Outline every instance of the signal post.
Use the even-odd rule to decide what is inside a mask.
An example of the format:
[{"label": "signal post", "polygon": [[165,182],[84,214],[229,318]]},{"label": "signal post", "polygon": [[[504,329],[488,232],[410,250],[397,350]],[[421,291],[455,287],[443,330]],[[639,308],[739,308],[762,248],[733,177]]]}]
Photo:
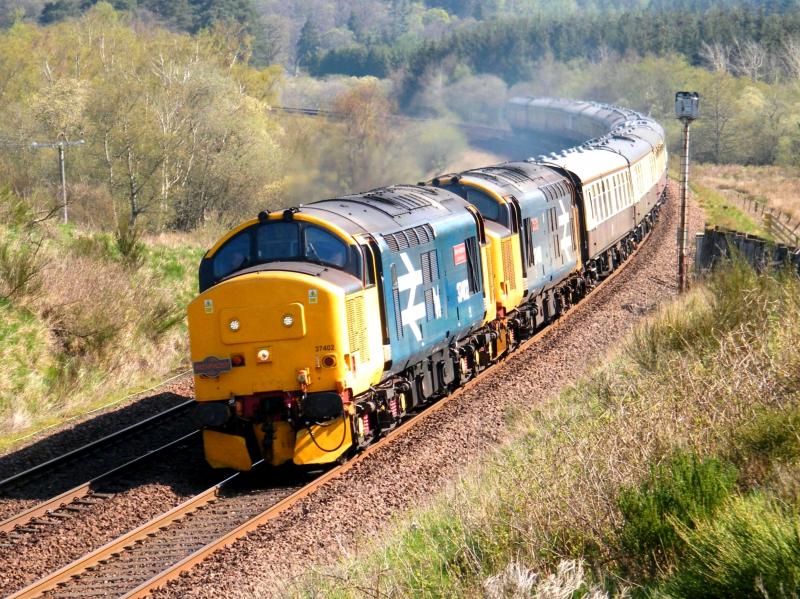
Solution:
[{"label": "signal post", "polygon": [[685,292],[687,287],[687,271],[686,262],[688,233],[686,222],[686,208],[688,189],[689,163],[689,138],[690,124],[699,117],[699,94],[695,92],[677,92],[675,100],[676,117],[683,122],[684,130],[681,177],[681,198],[680,221],[678,232],[678,247],[679,251],[678,264],[678,285],[680,294]]}]

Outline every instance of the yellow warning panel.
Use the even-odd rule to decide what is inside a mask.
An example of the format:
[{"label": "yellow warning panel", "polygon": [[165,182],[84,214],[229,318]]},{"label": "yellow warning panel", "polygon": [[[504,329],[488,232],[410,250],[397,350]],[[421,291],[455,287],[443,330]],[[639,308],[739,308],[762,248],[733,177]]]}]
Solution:
[{"label": "yellow warning panel", "polygon": [[294,463],[298,465],[323,464],[334,462],[348,450],[352,444],[352,434],[349,419],[346,415],[332,422],[320,425],[313,425],[308,428],[301,429],[297,434],[294,449]]},{"label": "yellow warning panel", "polygon": [[247,448],[245,438],[240,436],[228,434],[217,431],[206,429],[203,433],[203,437],[205,457],[210,466],[214,468],[230,468],[242,471],[249,471],[252,466],[252,461]]},{"label": "yellow warning panel", "polygon": [[[271,449],[271,453],[264,456],[272,466],[279,466],[291,460],[294,454],[295,440],[295,432],[292,426],[287,422],[278,421],[270,424],[272,434]],[[265,448],[265,433],[261,424],[254,424],[253,429],[260,447]]]}]

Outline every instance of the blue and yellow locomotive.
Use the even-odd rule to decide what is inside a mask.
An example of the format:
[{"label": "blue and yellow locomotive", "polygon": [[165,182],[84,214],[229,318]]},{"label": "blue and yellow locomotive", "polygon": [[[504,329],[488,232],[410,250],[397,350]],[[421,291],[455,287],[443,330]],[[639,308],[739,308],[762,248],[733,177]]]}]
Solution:
[{"label": "blue and yellow locomotive", "polygon": [[[261,458],[275,466],[289,462],[308,465],[336,462],[396,426],[408,411],[447,394],[502,357],[585,294],[596,281],[616,267],[650,227],[663,193],[666,158],[661,128],[633,112],[607,136],[570,153],[523,162],[513,162],[440,177],[418,186],[398,185],[270,213],[264,212],[228,233],[207,252],[200,265],[200,294],[188,308],[191,353],[207,462],[213,466],[248,470]],[[510,117],[516,128],[524,128],[535,107],[528,101],[511,106]],[[599,124],[585,116],[575,122]],[[552,112],[552,101],[541,104]]]}]

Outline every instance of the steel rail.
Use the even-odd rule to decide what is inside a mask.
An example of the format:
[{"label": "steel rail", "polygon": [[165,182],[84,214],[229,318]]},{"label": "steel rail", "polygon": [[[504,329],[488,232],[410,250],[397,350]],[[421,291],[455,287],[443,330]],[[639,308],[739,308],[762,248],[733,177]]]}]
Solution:
[{"label": "steel rail", "polygon": [[[338,477],[413,428],[495,372],[496,367],[506,360],[504,358],[483,371],[450,394],[434,402],[350,460],[331,469],[311,482],[240,525],[149,579],[122,596],[126,598],[143,597],[189,570],[213,553],[232,544],[257,528],[272,520],[331,480]],[[237,473],[227,479],[158,517],[10,596],[10,599],[25,599],[38,597],[90,569],[95,567],[130,548],[136,543],[154,534],[217,499],[222,488],[238,478],[243,473]],[[528,349],[572,320],[577,308],[583,305],[625,271],[652,235],[655,225],[620,266],[599,283],[583,298],[533,336],[520,344],[511,355],[515,355]],[[264,464],[262,460],[253,466]]]},{"label": "steel rail", "polygon": [[0,533],[12,532],[15,528],[28,524],[32,519],[45,515],[79,499],[89,496],[93,488],[107,480],[112,478],[127,470],[134,468],[164,452],[193,438],[201,435],[200,431],[194,431],[135,458],[65,492],[6,519],[0,523]]},{"label": "steel rail", "polygon": [[[199,508],[216,500],[222,489],[242,476],[242,472],[237,472],[203,492],[189,499],[176,507],[112,541],[81,558],[65,566],[46,577],[11,595],[8,599],[18,599],[32,597],[37,597],[78,575],[90,568],[126,550],[137,542],[146,538],[159,530],[181,519]],[[260,465],[264,461],[260,461],[255,466]]]},{"label": "steel rail", "polygon": [[0,481],[0,492],[10,487],[16,486],[25,480],[40,474],[45,471],[94,451],[104,446],[111,445],[137,431],[148,428],[159,421],[164,420],[186,410],[196,402],[192,399],[182,403],[134,424],[68,452],[32,467],[17,474]]}]

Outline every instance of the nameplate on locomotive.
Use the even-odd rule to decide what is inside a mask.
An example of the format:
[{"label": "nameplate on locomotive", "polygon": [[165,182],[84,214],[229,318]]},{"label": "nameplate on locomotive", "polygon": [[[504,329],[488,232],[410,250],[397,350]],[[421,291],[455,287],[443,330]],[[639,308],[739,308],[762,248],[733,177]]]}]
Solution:
[{"label": "nameplate on locomotive", "polygon": [[221,374],[230,371],[232,368],[232,363],[230,358],[222,358],[213,356],[209,356],[200,361],[193,362],[193,371],[195,375],[207,378],[217,378]]}]

